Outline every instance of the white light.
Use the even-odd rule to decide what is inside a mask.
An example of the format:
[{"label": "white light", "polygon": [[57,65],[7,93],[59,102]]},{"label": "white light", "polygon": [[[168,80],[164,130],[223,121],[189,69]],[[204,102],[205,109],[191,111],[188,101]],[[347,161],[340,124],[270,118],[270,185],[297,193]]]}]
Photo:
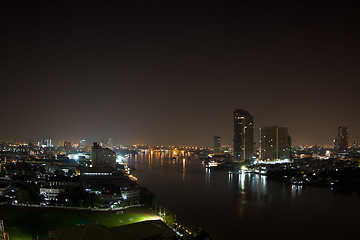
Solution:
[{"label": "white light", "polygon": [[270,161],[266,161],[256,160],[255,159],[254,164],[278,164],[291,163],[291,160],[289,159],[278,159],[280,160]]},{"label": "white light", "polygon": [[120,155],[119,154],[116,158],[117,163],[118,162],[122,162],[124,159],[125,161],[125,157],[124,157]]}]

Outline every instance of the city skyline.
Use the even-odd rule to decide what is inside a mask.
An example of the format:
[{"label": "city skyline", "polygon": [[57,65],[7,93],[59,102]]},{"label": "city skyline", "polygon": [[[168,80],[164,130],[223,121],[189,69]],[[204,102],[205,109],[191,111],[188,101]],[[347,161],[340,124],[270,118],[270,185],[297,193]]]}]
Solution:
[{"label": "city skyline", "polygon": [[[117,141],[113,142],[111,137],[107,137],[93,138],[87,139],[81,138],[77,139],[66,137],[61,138],[52,136],[47,138],[28,138],[24,137],[16,138],[12,137],[0,139],[0,141],[19,142],[27,142],[40,145],[49,147],[54,146],[63,146],[64,144],[68,144],[82,146],[91,146],[92,143],[98,143],[104,144],[108,146],[117,146],[124,145],[122,146],[137,145],[160,146],[189,146],[208,147],[215,146],[214,143],[210,144],[208,143],[203,145],[191,144],[172,144],[171,142],[159,144],[139,143],[120,143]],[[296,145],[292,144],[290,145],[295,147],[306,146],[330,146],[338,149],[337,143],[339,136],[339,129],[346,128],[346,144],[352,145],[352,143],[359,143],[356,138],[353,142],[348,141],[348,128],[342,125],[338,126],[337,136],[336,136],[330,140],[330,143],[322,144],[300,144]],[[253,137],[254,149],[261,149],[261,142],[260,138],[262,138],[261,131],[262,127],[255,128],[251,131],[258,133],[256,134],[253,133]],[[234,140],[235,129],[233,129],[233,138],[231,144],[221,144],[221,146],[235,146]],[[222,142],[222,136],[214,136],[214,141]],[[241,109],[235,109],[234,115],[238,111],[242,111],[250,114],[253,119],[253,114]],[[233,124],[234,128],[236,123],[236,118]],[[251,123],[252,126],[254,122],[252,119]],[[233,122],[235,117],[237,116],[233,115]],[[269,128],[277,127],[275,125]],[[216,141],[216,138],[221,139]]]},{"label": "city skyline", "polygon": [[[86,140],[86,146],[90,146],[94,142],[101,142],[110,140],[115,136],[110,136],[106,137],[102,136],[96,138],[92,137],[85,139],[81,137],[78,138],[62,136],[64,137],[52,136],[48,135],[44,137],[32,137],[16,136],[4,137],[0,138],[0,141],[21,142],[30,142],[34,144],[49,145],[49,142],[57,141],[61,141],[64,143],[69,143],[79,145],[84,144]],[[115,137],[116,140],[112,143],[115,145],[137,145],[168,146],[196,146],[209,147],[213,146],[213,142],[209,141],[204,144],[197,144],[181,143],[175,144],[172,141],[159,143],[137,142],[125,142],[127,141],[120,142],[116,136]],[[292,144],[292,146],[313,146],[317,145],[322,146],[334,146],[335,142],[337,138],[335,129],[335,132],[332,137],[333,138],[328,139],[327,143],[314,143],[296,144]],[[254,140],[255,148],[260,148],[260,142],[259,138],[261,127],[257,127],[254,123]],[[231,142],[227,141],[221,145],[223,146],[233,146],[235,140],[232,138]],[[349,144],[350,145],[353,143],[359,142],[358,139],[360,138],[353,138],[353,140],[347,136]],[[224,138],[228,140],[228,136],[217,136],[222,139]],[[339,128],[342,127],[342,123],[340,126],[336,126]],[[64,145],[62,144],[51,144],[54,145]],[[48,142],[43,143],[43,141],[47,141]]]},{"label": "city skyline", "polygon": [[213,136],[221,136],[223,145],[232,145],[233,130],[232,115],[234,109],[245,109],[254,114],[254,140],[258,144],[259,126],[286,126],[295,146],[299,145],[332,144],[336,136],[336,128],[342,124],[349,129],[349,144],[360,139],[360,113],[355,108],[359,86],[358,55],[357,8],[349,3],[329,2],[323,3],[240,3],[233,5],[222,3],[190,4],[171,2],[143,3],[134,1],[126,3],[65,4],[47,2],[42,4],[32,3],[6,3],[2,10],[1,19],[3,24],[2,51],[1,62],[3,67],[0,76],[4,83],[0,98],[3,108],[3,116],[0,120],[0,139],[27,139],[32,140],[57,137],[73,141],[84,138],[89,142],[97,141],[104,137],[112,137],[114,141],[123,144],[182,145],[213,146]]}]

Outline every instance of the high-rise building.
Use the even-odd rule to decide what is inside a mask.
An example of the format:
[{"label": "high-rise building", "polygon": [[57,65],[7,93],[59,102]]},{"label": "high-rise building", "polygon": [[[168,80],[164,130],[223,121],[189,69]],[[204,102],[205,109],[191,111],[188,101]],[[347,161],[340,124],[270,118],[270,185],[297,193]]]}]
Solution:
[{"label": "high-rise building", "polygon": [[233,116],[234,118],[234,137],[233,141],[234,145],[234,154],[235,160],[243,161],[251,159],[253,155],[254,151],[254,134],[253,127],[254,119],[252,114],[244,110],[236,109]]},{"label": "high-rise building", "polygon": [[64,148],[67,152],[68,151],[72,150],[72,143],[67,141],[65,141],[64,144]]},{"label": "high-rise building", "polygon": [[259,132],[260,136],[260,141],[259,139],[260,147],[260,159],[264,161],[270,161],[279,160],[290,159],[291,139],[288,133],[288,129],[285,127],[281,127],[273,126],[271,127],[262,127]]},{"label": "high-rise building", "polygon": [[217,155],[221,154],[221,137],[218,136],[214,136],[214,154]]},{"label": "high-rise building", "polygon": [[102,137],[99,145],[103,147],[104,147],[108,148],[113,149],[114,145],[112,139],[113,138],[108,138],[108,139],[104,137]]},{"label": "high-rise building", "polygon": [[108,148],[102,148],[98,143],[94,142],[92,148],[92,166],[96,168],[115,168],[116,162],[116,153],[110,149]]},{"label": "high-rise building", "polygon": [[80,148],[84,148],[86,145],[86,140],[85,139],[81,139],[80,141],[79,139],[79,146]]},{"label": "high-rise building", "polygon": [[38,141],[38,146],[41,147],[49,147],[47,148],[53,147],[52,140],[50,139],[42,139],[39,143]]},{"label": "high-rise building", "polygon": [[345,152],[348,148],[348,128],[343,126],[340,126],[338,127],[337,136],[334,142],[334,144],[335,150],[339,153]]},{"label": "high-rise building", "polygon": [[57,137],[55,139],[54,137],[53,144],[55,147],[59,147],[64,146],[64,141],[61,139]]}]

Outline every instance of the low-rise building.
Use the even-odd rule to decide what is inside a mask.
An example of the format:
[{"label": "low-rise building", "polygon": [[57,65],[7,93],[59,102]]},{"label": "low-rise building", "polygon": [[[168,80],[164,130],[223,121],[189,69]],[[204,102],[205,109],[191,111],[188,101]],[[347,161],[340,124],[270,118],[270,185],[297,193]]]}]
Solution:
[{"label": "low-rise building", "polygon": [[0,196],[6,195],[10,190],[10,186],[12,185],[5,183],[0,183]]},{"label": "low-rise building", "polygon": [[64,187],[53,187],[47,186],[49,187],[41,187],[40,190],[40,195],[44,196],[44,200],[48,201],[55,200],[55,201],[57,200],[57,196],[62,192],[64,192]]},{"label": "low-rise building", "polygon": [[92,187],[101,186],[110,187],[108,186],[115,187],[129,187],[132,185],[131,181],[128,176],[124,175],[121,171],[114,170],[109,168],[105,168],[87,167],[88,168],[83,168],[81,169],[80,182],[82,186],[87,188]]},{"label": "low-rise building", "polygon": [[121,194],[124,202],[127,203],[138,203],[140,198],[140,188],[138,187],[133,187],[127,188],[129,187],[123,187],[125,188],[121,188]]}]

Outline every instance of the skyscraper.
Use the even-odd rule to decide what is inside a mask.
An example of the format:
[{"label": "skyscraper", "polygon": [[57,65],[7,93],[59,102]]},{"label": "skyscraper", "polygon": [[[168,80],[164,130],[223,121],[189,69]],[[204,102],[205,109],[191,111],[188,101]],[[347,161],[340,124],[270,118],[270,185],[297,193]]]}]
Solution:
[{"label": "skyscraper", "polygon": [[334,144],[335,150],[339,153],[345,152],[348,148],[348,128],[343,126],[340,126],[338,127],[337,136],[334,142]]},{"label": "skyscraper", "polygon": [[86,145],[86,140],[85,139],[81,139],[80,141],[79,139],[79,146],[80,148],[84,148]]},{"label": "skyscraper", "polygon": [[38,141],[38,146],[44,147],[48,147],[49,149],[49,147],[53,147],[52,140],[50,139],[42,139],[39,143]]},{"label": "skyscraper", "polygon": [[248,160],[253,156],[254,150],[253,121],[254,123],[253,115],[245,110],[236,109],[233,116],[234,118],[234,137],[233,141],[234,145],[234,154],[235,160],[243,161]]},{"label": "skyscraper", "polygon": [[214,154],[217,155],[221,154],[221,137],[218,136],[214,136]]},{"label": "skyscraper", "polygon": [[66,151],[70,151],[72,149],[72,145],[71,142],[65,141],[64,144],[64,148]]},{"label": "skyscraper", "polygon": [[290,154],[291,142],[290,137],[288,133],[288,129],[285,127],[280,127],[274,126],[272,127],[264,127],[260,128],[260,156],[260,160],[271,161],[282,159],[290,159]]}]

